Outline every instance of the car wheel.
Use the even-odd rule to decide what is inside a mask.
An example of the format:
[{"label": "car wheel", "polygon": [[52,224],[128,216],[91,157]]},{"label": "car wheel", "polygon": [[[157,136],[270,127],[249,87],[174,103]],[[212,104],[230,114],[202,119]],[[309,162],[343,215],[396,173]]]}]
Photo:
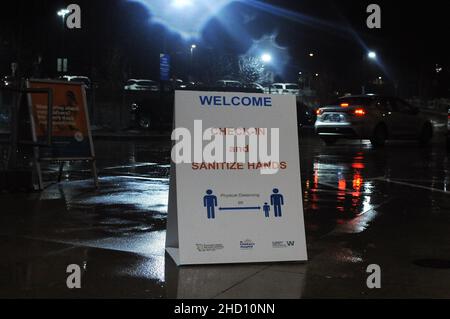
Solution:
[{"label": "car wheel", "polygon": [[325,136],[321,137],[321,138],[327,146],[331,146],[335,144],[336,144],[336,143],[338,139],[337,137],[329,136]]},{"label": "car wheel", "polygon": [[140,128],[147,129],[149,129],[151,124],[150,119],[147,117],[141,117],[139,120],[139,124]]},{"label": "car wheel", "polygon": [[378,125],[375,129],[372,137],[370,140],[372,145],[375,147],[383,147],[387,138],[387,133],[386,128],[382,125]]},{"label": "car wheel", "polygon": [[421,131],[421,133],[419,137],[419,143],[422,145],[426,145],[429,143],[433,136],[433,131],[432,127],[430,123],[428,123],[424,125]]}]

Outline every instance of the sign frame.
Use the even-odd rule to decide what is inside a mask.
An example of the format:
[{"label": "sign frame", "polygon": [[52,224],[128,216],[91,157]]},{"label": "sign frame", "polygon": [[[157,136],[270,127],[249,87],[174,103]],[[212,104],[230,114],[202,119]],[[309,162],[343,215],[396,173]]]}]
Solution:
[{"label": "sign frame", "polygon": [[[221,171],[207,173],[203,176],[198,175],[195,184],[188,185],[180,179],[190,180],[196,176],[187,165],[171,161],[166,241],[166,251],[178,266],[189,265],[276,262],[300,262],[308,260],[303,209],[297,115],[295,96],[281,96],[256,93],[195,91],[175,91],[174,128],[183,127],[189,130],[193,128],[190,123],[191,119],[206,120],[205,128],[223,128],[256,127],[254,126],[222,126],[226,125],[259,125],[258,118],[254,120],[255,113],[245,110],[237,116],[230,116],[224,121],[223,113],[202,115],[199,111],[212,112],[218,108],[214,107],[207,111],[203,110],[198,101],[203,96],[216,96],[231,97],[238,94],[241,99],[245,97],[271,98],[278,105],[260,117],[269,116],[265,124],[272,123],[273,116],[278,116],[285,106],[293,108],[285,115],[289,120],[281,136],[291,136],[290,143],[298,143],[281,149],[285,151],[289,148],[289,154],[280,154],[290,162],[290,169],[276,178],[264,177],[264,191],[259,185],[263,184],[257,172],[245,168],[240,178],[246,178],[245,183],[233,182],[229,184],[230,180],[240,174],[229,173],[231,179],[222,182],[224,176]],[[246,193],[249,185],[258,185],[253,191],[259,195],[255,202],[260,205],[226,206],[232,202],[220,198],[222,193],[242,191]],[[208,219],[206,219],[206,197],[217,197],[211,216],[208,208]],[[283,198],[281,205],[286,205],[281,216],[281,206],[275,207],[277,203],[272,203],[273,198]],[[227,217],[235,211],[246,211],[250,212],[241,213],[242,219]],[[227,216],[226,221],[218,219],[220,224],[210,224],[220,215]],[[228,226],[227,231],[216,235],[214,231]],[[284,118],[277,119],[280,130],[283,130]],[[256,227],[258,231],[241,231],[248,226]],[[267,206],[273,206],[269,215],[265,210]],[[233,238],[233,244],[224,236],[228,232],[227,236]],[[267,235],[267,229],[274,230],[274,234]],[[205,195],[205,188],[207,191],[201,207],[201,196]],[[293,137],[294,121],[296,133]],[[201,220],[198,214],[204,214]],[[210,226],[215,230],[205,229]],[[235,190],[233,185],[240,189]],[[255,235],[259,232],[264,235]],[[187,113],[192,113],[186,118]],[[257,220],[252,216],[258,216]],[[279,184],[280,190],[276,189]],[[190,191],[195,188],[199,190]]]},{"label": "sign frame", "polygon": [[[89,161],[91,165],[91,169],[95,188],[99,188],[99,182],[96,164],[96,158],[92,135],[86,95],[85,85],[80,82],[72,82],[32,78],[27,80],[25,84],[27,89],[32,89],[32,83],[64,85],[75,85],[80,86],[81,91],[84,115],[85,115],[86,126],[88,137],[90,156],[73,156],[41,157],[40,153],[41,153],[38,145],[39,141],[36,131],[36,123],[33,110],[33,106],[32,95],[36,93],[27,93],[27,103],[31,126],[31,134],[33,145],[33,166],[34,166],[37,179],[37,186],[40,191],[44,188],[41,167],[40,163],[54,161],[60,163],[58,182],[61,181],[62,172],[65,162],[70,161]],[[55,100],[53,97],[53,103],[51,106],[53,110],[55,104]],[[52,90],[54,89],[50,88],[48,89]]]}]

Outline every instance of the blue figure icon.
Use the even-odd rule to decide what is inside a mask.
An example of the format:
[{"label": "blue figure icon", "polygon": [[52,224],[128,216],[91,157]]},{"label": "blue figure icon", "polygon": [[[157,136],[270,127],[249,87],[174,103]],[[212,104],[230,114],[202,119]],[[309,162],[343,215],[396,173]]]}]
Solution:
[{"label": "blue figure icon", "polygon": [[267,218],[271,217],[269,215],[270,209],[270,205],[267,204],[269,203],[265,203],[263,207],[263,210],[265,214],[265,217]]},{"label": "blue figure icon", "polygon": [[212,190],[207,190],[206,193],[208,195],[204,196],[203,203],[204,203],[204,207],[208,208],[207,209],[208,220],[209,219],[215,219],[215,208],[218,204],[217,203],[217,197],[213,195],[212,196],[213,192]]},{"label": "blue figure icon", "polygon": [[274,213],[275,217],[282,217],[282,207],[284,204],[284,199],[282,194],[279,194],[279,190],[276,188],[272,190],[274,194],[271,195],[271,205],[275,206],[274,207]]}]

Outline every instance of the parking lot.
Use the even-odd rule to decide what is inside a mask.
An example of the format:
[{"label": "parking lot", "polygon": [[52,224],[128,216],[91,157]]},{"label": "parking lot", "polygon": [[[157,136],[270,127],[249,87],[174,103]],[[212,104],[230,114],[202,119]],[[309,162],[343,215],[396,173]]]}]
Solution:
[{"label": "parking lot", "polygon": [[[88,167],[70,166],[62,184],[50,184],[43,193],[1,193],[0,242],[2,257],[0,264],[0,296],[5,297],[58,297],[231,298],[300,298],[331,297],[367,298],[450,297],[448,289],[450,269],[446,263],[450,258],[450,237],[447,226],[450,220],[449,160],[443,133],[437,135],[429,147],[421,147],[415,142],[392,141],[382,149],[374,149],[368,141],[339,141],[335,146],[325,146],[309,127],[301,129],[300,150],[303,200],[309,261],[304,263],[249,264],[177,267],[164,251],[171,144],[168,136],[141,139],[95,138],[95,146],[99,155],[100,187],[97,191],[92,188]],[[66,267],[72,263],[82,266],[82,289],[69,290],[66,285]],[[371,264],[380,265],[382,272],[382,288],[371,290],[366,286],[366,267]],[[57,167],[50,166],[45,169],[48,181],[57,175]]]}]

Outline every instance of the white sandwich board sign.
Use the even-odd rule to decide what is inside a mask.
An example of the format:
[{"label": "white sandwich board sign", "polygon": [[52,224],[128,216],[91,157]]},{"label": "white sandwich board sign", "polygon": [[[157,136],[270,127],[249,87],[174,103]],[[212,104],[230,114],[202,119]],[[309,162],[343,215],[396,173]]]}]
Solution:
[{"label": "white sandwich board sign", "polygon": [[297,115],[295,95],[268,95],[252,93],[240,93],[177,91],[175,95],[175,130],[172,136],[174,142],[170,181],[166,250],[178,265],[294,261],[306,261],[307,257],[300,174]]}]

